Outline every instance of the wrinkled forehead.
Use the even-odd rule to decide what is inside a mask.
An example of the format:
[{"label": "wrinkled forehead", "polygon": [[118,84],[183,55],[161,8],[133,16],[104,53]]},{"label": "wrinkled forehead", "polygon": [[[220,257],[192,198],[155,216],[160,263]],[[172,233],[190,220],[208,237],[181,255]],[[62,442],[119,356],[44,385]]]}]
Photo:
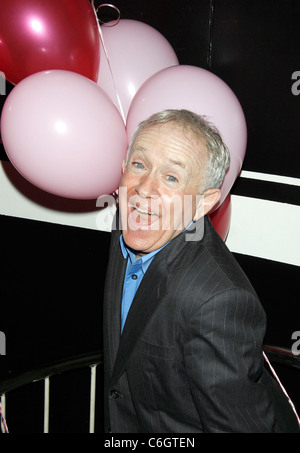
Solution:
[{"label": "wrinkled forehead", "polygon": [[206,140],[200,132],[193,129],[190,125],[178,124],[174,122],[169,122],[167,123],[151,124],[140,130],[135,136],[128,153],[127,159],[134,150],[140,149],[142,143],[149,147],[151,151],[151,145],[159,144],[161,146],[168,146],[172,145],[174,151],[180,154],[181,152],[186,157],[190,156],[194,162],[198,160],[201,165],[207,160],[207,155],[208,153]]}]

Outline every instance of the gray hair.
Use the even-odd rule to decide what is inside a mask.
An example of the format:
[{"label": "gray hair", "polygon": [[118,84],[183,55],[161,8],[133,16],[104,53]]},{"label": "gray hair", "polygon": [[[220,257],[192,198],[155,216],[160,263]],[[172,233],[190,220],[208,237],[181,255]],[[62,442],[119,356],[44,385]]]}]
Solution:
[{"label": "gray hair", "polygon": [[209,188],[219,188],[223,181],[226,172],[230,164],[230,155],[229,151],[216,127],[207,120],[205,116],[199,115],[185,109],[177,110],[168,109],[154,114],[144,121],[139,124],[130,141],[128,150],[127,159],[130,154],[136,139],[140,132],[147,127],[168,123],[172,123],[188,129],[194,133],[199,139],[205,139],[208,153],[208,157],[205,181],[201,191],[202,193]]}]

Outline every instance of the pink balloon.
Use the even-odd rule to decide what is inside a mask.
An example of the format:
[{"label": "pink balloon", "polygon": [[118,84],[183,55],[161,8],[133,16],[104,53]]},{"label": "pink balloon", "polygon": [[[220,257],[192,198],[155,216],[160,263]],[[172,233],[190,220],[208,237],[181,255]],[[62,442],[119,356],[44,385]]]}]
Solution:
[{"label": "pink balloon", "polygon": [[138,89],[150,76],[163,69],[174,65],[178,65],[178,59],[173,49],[167,40],[156,30],[150,26],[141,22],[133,20],[121,19],[118,24],[111,26],[102,26],[101,29],[105,46],[112,72],[111,72],[101,43],[101,56],[98,79],[98,83],[108,94],[116,106],[119,107],[116,90],[120,99],[125,118],[126,118],[131,102]]},{"label": "pink balloon", "polygon": [[13,88],[4,105],[1,120],[1,129],[3,145],[10,160],[15,167],[28,181],[47,192],[64,197],[78,199],[95,199],[100,195],[112,193],[119,186],[122,162],[126,153],[127,141],[124,123],[118,111],[104,91],[96,83],[81,75],[67,71],[55,70],[32,74]]},{"label": "pink balloon", "polygon": [[240,171],[245,156],[247,140],[247,129],[244,114],[238,99],[228,85],[217,76],[202,68],[191,66],[180,65],[165,69],[153,75],[144,83],[135,96],[131,104],[127,119],[127,134],[129,139],[139,123],[147,118],[152,114],[167,109],[186,109],[205,116],[217,127],[230,151],[231,161],[230,167],[226,174],[221,190],[222,194],[220,204],[224,201]]},{"label": "pink balloon", "polygon": [[89,0],[1,0],[0,29],[0,55],[1,69],[9,81],[14,84],[34,73],[45,70],[54,69],[59,69],[77,72],[95,81],[97,80],[99,65],[99,35],[98,26],[95,14]]}]

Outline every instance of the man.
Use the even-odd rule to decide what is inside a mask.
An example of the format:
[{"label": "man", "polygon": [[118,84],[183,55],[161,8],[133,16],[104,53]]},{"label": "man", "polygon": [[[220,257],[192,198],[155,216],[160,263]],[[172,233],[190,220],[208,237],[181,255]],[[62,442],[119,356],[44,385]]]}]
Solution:
[{"label": "man", "polygon": [[106,430],[117,433],[137,433],[258,432],[286,432],[298,430],[297,422],[284,395],[263,365],[262,346],[265,330],[265,314],[250,283],[223,242],[214,230],[206,216],[220,200],[220,187],[229,164],[229,153],[216,129],[201,117],[185,110],[168,110],[154,115],[139,126],[130,144],[119,190],[121,232],[116,227],[112,234],[104,303],[105,416]]}]

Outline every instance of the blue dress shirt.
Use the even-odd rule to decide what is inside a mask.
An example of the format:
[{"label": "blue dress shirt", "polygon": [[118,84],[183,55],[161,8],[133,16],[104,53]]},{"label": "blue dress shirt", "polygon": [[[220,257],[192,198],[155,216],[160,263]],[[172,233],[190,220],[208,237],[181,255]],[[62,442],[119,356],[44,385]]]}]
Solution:
[{"label": "blue dress shirt", "polygon": [[126,259],[128,255],[128,260],[126,270],[123,287],[122,301],[121,312],[121,331],[122,333],[126,318],[128,313],[132,302],[143,277],[144,276],[154,257],[166,244],[162,247],[154,251],[144,255],[140,258],[136,259],[135,257],[135,253],[130,250],[126,245],[123,240],[123,236],[121,234],[120,239],[120,244],[122,252],[124,259]]},{"label": "blue dress shirt", "polygon": [[[156,254],[166,246],[170,241],[165,244],[159,249],[144,255],[140,259],[135,259],[135,253],[130,250],[126,245],[123,239],[123,235],[121,233],[120,239],[120,243],[121,249],[124,259],[128,258],[123,287],[122,299],[121,312],[121,334],[132,302],[139,286],[147,270],[150,265]],[[190,227],[193,222],[192,220],[189,225],[182,231],[184,232]]]}]

